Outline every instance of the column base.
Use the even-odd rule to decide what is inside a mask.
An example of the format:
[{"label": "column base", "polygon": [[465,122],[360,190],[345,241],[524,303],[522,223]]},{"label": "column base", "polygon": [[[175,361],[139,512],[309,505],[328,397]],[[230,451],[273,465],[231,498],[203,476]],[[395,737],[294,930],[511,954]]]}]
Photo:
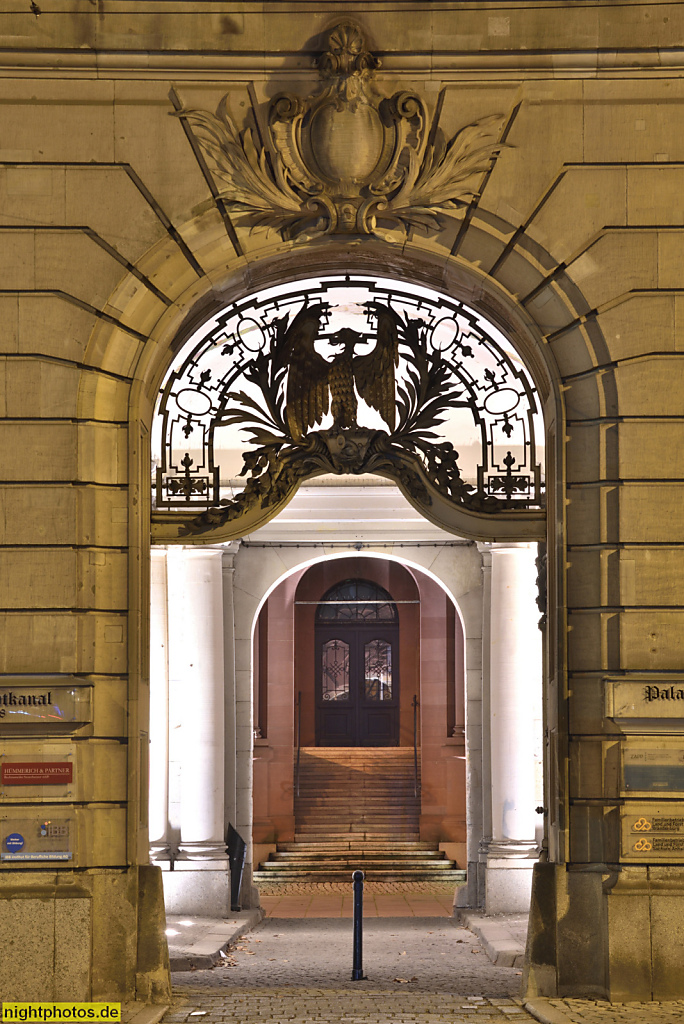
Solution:
[{"label": "column base", "polygon": [[484,904],[482,893],[482,886],[480,882],[480,877],[483,872],[483,865],[476,861],[472,861],[467,863],[467,881],[465,886],[459,886],[456,891],[454,901],[454,910],[462,908],[475,909],[481,908]]},{"label": "column base", "polygon": [[215,868],[218,866],[216,862],[227,863],[228,859],[225,843],[209,842],[187,843],[180,843],[175,863],[190,862],[199,868],[202,864],[206,863]]},{"label": "column base", "polygon": [[[178,856],[172,860],[172,871],[216,871],[229,870],[229,861],[225,853],[221,856],[217,856],[213,858],[207,857],[198,857],[192,858],[180,851]],[[166,870],[164,863],[159,861],[162,870]]]},{"label": "column base", "polygon": [[173,871],[163,871],[164,902],[167,914],[217,918],[231,918],[230,872],[227,867],[221,870],[204,866],[200,868],[187,862],[180,869],[180,862],[176,862]]},{"label": "column base", "polygon": [[484,869],[484,906],[486,915],[520,913],[528,913],[530,908],[533,869],[537,860],[538,852],[535,844],[524,842],[514,842],[506,843],[490,842]]}]

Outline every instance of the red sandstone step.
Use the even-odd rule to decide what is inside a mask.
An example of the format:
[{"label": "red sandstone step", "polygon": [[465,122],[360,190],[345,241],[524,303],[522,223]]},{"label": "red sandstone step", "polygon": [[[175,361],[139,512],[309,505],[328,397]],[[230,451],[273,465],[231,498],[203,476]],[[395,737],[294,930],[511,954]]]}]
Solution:
[{"label": "red sandstone step", "polygon": [[[427,871],[423,869],[412,871],[408,870],[404,871],[394,870],[369,870],[364,872],[366,881],[400,882],[405,881],[444,882],[463,883],[466,879],[466,871],[457,869],[441,871]],[[301,882],[350,881],[350,869],[319,872],[311,871],[296,872],[292,871],[283,871],[276,873],[257,871],[252,874],[255,882],[299,881]]]},{"label": "red sandstone step", "polygon": [[331,864],[338,861],[346,863],[351,860],[358,860],[367,863],[392,863],[396,861],[407,862],[407,865],[436,863],[443,864],[447,861],[445,855],[441,850],[416,850],[409,852],[388,853],[383,850],[371,850],[367,851],[355,850],[332,850],[327,853],[312,853],[308,851],[300,853],[294,853],[290,851],[278,850],[271,854],[266,863],[293,864]]},{"label": "red sandstone step", "polygon": [[419,836],[417,828],[404,836],[389,832],[383,833],[375,832],[371,834],[365,831],[338,833],[332,834],[328,832],[322,833],[305,833],[295,832],[294,843],[324,843],[329,844],[333,842],[364,844],[371,842],[398,844],[403,843],[413,843],[419,841]]},{"label": "red sandstone step", "polygon": [[341,850],[383,852],[400,853],[404,852],[411,855],[414,850],[419,852],[434,851],[434,845],[427,842],[415,841],[409,841],[376,842],[368,840],[345,842],[341,837],[333,842],[322,841],[315,843],[305,841],[278,844],[278,851],[287,852],[297,852],[301,850],[305,852],[315,853],[319,852],[323,853],[334,852]]}]

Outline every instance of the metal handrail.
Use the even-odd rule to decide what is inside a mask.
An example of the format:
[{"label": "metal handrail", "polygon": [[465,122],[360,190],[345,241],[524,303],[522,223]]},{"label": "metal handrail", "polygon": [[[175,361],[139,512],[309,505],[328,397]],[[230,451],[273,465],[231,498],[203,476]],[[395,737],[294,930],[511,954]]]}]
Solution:
[{"label": "metal handrail", "polygon": [[296,757],[295,766],[295,793],[298,798],[300,794],[300,764],[301,742],[301,691],[298,691],[296,705],[295,732]]},{"label": "metal handrail", "polygon": [[417,798],[420,794],[420,786],[418,770],[418,712],[419,704],[417,696],[414,694],[412,703],[413,711],[413,738],[414,760],[414,796]]}]

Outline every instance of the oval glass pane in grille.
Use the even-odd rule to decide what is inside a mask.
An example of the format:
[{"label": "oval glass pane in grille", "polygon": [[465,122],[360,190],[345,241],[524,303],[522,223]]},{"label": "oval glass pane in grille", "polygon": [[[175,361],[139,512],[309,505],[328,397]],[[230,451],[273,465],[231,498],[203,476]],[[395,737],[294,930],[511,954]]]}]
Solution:
[{"label": "oval glass pane in grille", "polygon": [[341,640],[333,639],[325,643],[322,648],[322,697],[324,701],[344,701],[349,699],[349,645]]},{"label": "oval glass pane in grille", "polygon": [[384,701],[392,699],[392,675],[391,644],[383,640],[375,639],[365,645],[365,676],[364,689],[365,699],[371,701]]},{"label": "oval glass pane in grille", "polygon": [[396,607],[389,593],[377,584],[363,580],[347,580],[334,586],[325,594],[317,608],[316,617],[317,622],[344,621],[379,621],[392,622],[397,620]]}]

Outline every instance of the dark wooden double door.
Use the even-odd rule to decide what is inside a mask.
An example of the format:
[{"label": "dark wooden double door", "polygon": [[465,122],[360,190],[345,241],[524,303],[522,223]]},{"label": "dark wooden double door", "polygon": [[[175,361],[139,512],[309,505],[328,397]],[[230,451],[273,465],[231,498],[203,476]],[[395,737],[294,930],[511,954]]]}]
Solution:
[{"label": "dark wooden double door", "polygon": [[319,746],[392,746],[399,743],[399,716],[398,627],[375,622],[362,625],[329,625],[316,627],[316,741]]}]

